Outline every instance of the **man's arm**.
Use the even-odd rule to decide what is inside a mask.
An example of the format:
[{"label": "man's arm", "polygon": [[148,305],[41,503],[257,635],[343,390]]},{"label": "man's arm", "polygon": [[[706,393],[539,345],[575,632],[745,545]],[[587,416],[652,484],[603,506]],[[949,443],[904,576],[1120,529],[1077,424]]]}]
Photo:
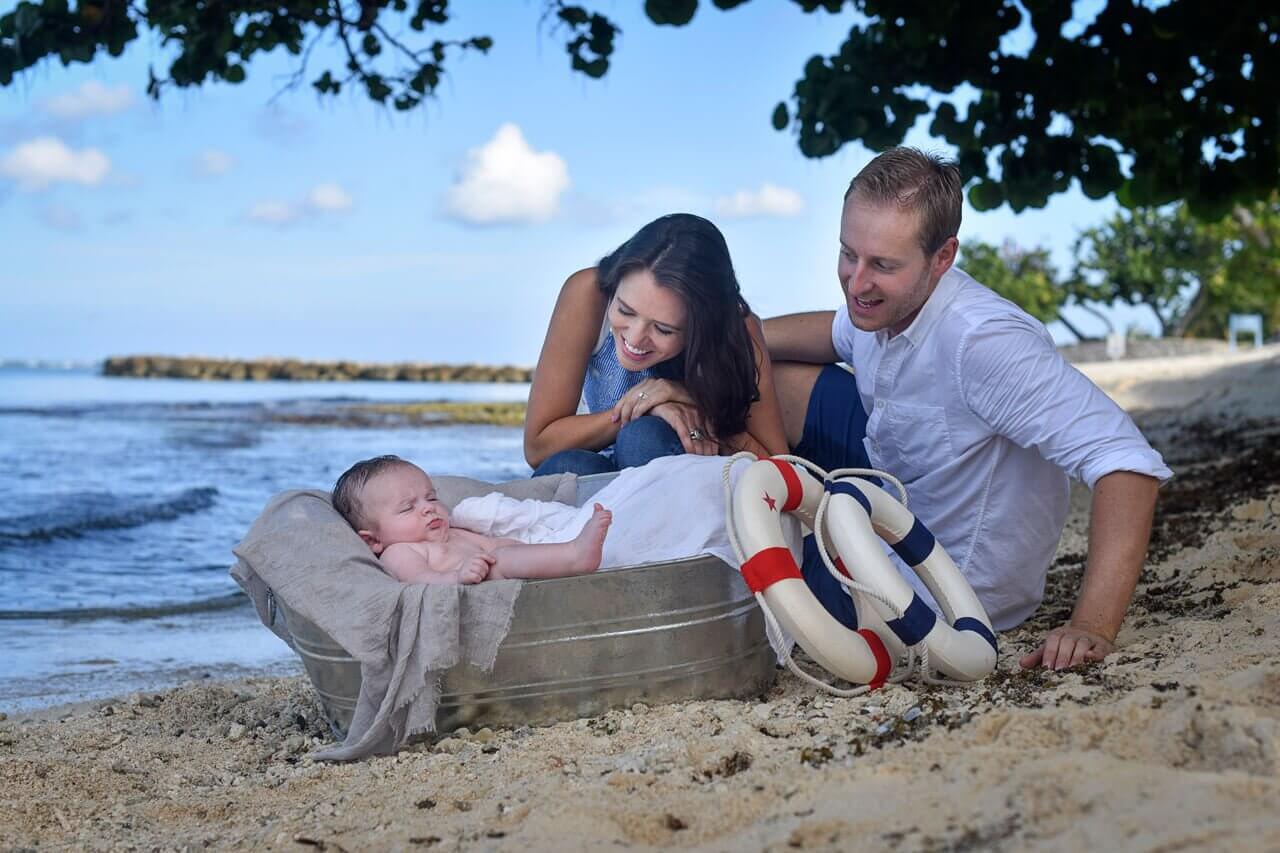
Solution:
[{"label": "man's arm", "polygon": [[840,360],[832,344],[832,329],[835,311],[819,311],[786,315],[765,320],[763,324],[765,340],[769,355],[774,362],[783,361],[804,362],[814,364],[831,364]]},{"label": "man's arm", "polygon": [[1028,668],[1039,665],[1056,670],[1075,666],[1085,661],[1100,661],[1110,653],[1128,607],[1146,557],[1159,481],[1147,475],[1117,470],[1100,478],[1095,484],[1091,506],[1088,558],[1081,588],[1071,617],[1067,624],[1053,630],[1036,650],[1021,659],[1021,667]]},{"label": "man's arm", "polygon": [[1111,650],[1145,560],[1158,483],[1172,474],[1127,414],[1090,381],[1064,361],[1043,331],[1017,318],[988,324],[964,346],[960,368],[961,391],[969,407],[999,434],[1023,448],[1034,448],[1046,459],[1093,488],[1089,552],[1084,579],[1070,620],[1047,635],[1042,645],[1020,662],[1027,667],[1039,665],[1057,669],[1104,658]]}]

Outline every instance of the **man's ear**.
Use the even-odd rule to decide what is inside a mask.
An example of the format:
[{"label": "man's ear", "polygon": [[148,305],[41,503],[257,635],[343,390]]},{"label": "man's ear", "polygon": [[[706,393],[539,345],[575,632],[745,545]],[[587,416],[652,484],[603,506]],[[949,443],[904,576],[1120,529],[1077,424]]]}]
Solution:
[{"label": "man's ear", "polygon": [[356,531],[360,537],[371,549],[376,556],[380,555],[385,547],[371,531],[362,529]]},{"label": "man's ear", "polygon": [[956,260],[958,249],[958,239],[954,236],[948,238],[933,257],[931,274],[934,279],[938,279],[949,270]]}]

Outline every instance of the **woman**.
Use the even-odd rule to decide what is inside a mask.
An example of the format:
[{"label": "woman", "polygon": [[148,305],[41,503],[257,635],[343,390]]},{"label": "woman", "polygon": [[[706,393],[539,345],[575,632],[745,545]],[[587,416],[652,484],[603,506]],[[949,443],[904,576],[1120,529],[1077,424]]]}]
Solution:
[{"label": "woman", "polygon": [[651,222],[594,268],[575,272],[564,284],[554,310],[531,387],[524,437],[525,456],[537,475],[569,471],[580,474],[600,473],[643,464],[656,457],[684,453],[712,455],[748,450],[762,456],[788,452],[760,322],[742,299],[724,238],[710,221],[688,214],[672,214]]}]

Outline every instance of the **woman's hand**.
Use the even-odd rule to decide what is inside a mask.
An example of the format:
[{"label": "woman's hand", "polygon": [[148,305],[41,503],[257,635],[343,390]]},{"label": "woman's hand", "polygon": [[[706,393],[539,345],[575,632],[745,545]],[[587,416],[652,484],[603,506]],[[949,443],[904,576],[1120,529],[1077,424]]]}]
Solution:
[{"label": "woman's hand", "polygon": [[654,408],[664,403],[672,402],[693,405],[693,400],[681,383],[663,379],[648,378],[639,383],[622,396],[613,408],[613,422],[625,425],[642,416],[652,413]]},{"label": "woman's hand", "polygon": [[719,446],[712,437],[700,412],[691,404],[676,402],[666,402],[653,407],[648,413],[660,418],[673,428],[686,453],[713,456],[719,454]]}]

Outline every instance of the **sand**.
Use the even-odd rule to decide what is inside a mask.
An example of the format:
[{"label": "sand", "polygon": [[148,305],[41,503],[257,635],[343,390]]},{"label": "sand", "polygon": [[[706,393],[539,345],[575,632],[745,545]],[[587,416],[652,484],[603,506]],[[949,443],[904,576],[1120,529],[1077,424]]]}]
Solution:
[{"label": "sand", "polygon": [[769,694],[747,701],[705,701],[650,708],[641,706],[548,727],[458,733],[387,758],[336,766],[311,762],[307,753],[328,738],[324,724],[302,679],[262,679],[198,685],[63,708],[0,722],[0,848],[485,849],[509,850],[687,847],[713,849],[972,850],[1004,849],[1280,850],[1280,387],[1280,347],[1259,352],[1091,365],[1084,369],[1137,417],[1179,475],[1163,490],[1148,566],[1114,654],[1103,663],[1072,672],[1019,672],[1016,659],[1069,610],[1083,564],[1088,493],[1077,493],[1043,607],[1025,627],[1003,635],[999,670],[983,683],[953,689],[895,685],[865,697],[833,700],[784,673]]}]

